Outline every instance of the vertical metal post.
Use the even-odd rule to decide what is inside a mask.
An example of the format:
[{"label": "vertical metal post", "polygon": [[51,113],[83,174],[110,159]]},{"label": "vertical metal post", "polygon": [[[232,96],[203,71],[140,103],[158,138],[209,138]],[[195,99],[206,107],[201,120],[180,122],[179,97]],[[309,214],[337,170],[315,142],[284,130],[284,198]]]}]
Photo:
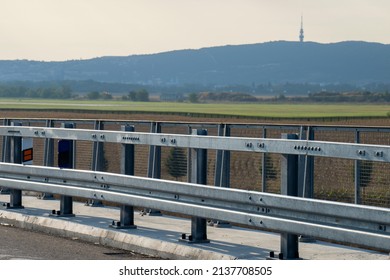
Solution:
[{"label": "vertical metal post", "polygon": [[[222,186],[223,176],[224,171],[222,165],[223,167],[223,163],[224,155],[222,150],[216,150],[215,170],[214,173],[214,186],[218,186],[220,187]],[[219,124],[218,127],[218,136],[224,136],[225,132],[226,125],[224,124]]]},{"label": "vertical metal post", "polygon": [[[191,148],[187,148],[187,182],[191,182],[192,174],[192,150]],[[190,126],[188,126],[188,134],[192,134],[192,127]]]},{"label": "vertical metal post", "polygon": [[[193,149],[192,164],[192,175],[191,182],[199,184],[207,184],[207,150],[203,149]],[[197,217],[191,217],[191,235],[189,235],[187,241],[185,233],[182,237],[181,241],[186,241],[192,243],[206,243],[210,242],[207,238],[207,221],[205,218]],[[207,130],[203,129],[194,129],[192,132],[193,135],[207,135]]]},{"label": "vertical metal post", "polygon": [[[361,183],[361,163],[359,160],[355,160],[354,177],[355,181],[354,179],[355,190],[354,201],[355,204],[361,204],[361,191],[360,187]],[[357,130],[355,133],[355,143],[360,143],[360,131]]]},{"label": "vertical metal post", "polygon": [[[298,195],[296,196],[303,197],[304,197],[304,191],[306,183],[305,181],[306,177],[306,170],[307,156],[303,155],[299,155],[298,158],[298,166],[299,164],[298,171]],[[307,126],[301,126],[300,128],[298,140],[307,140]]]},{"label": "vertical metal post", "polygon": [[[312,198],[314,192],[313,188],[314,182],[314,158],[311,156],[306,156],[300,155],[302,156],[298,156],[299,171],[298,180],[298,196],[308,198]],[[299,140],[314,140],[314,133],[311,128],[306,126],[302,126],[300,131]]]},{"label": "vertical metal post", "polygon": [[[307,158],[306,156],[307,163],[306,161],[306,166],[305,171],[306,169],[305,184],[304,191],[303,193],[304,197],[309,198],[313,198],[314,196],[314,157],[312,156],[308,156]],[[308,129],[308,140],[315,140],[315,136],[314,129],[310,127]]]},{"label": "vertical metal post", "polygon": [[[299,155],[298,158],[298,196],[306,198],[313,198],[314,190],[314,157],[305,155]],[[308,126],[301,126],[299,137],[300,140],[314,140],[314,132],[312,128]],[[310,243],[316,242],[315,238],[308,236],[304,236],[299,236],[299,242]]]},{"label": "vertical metal post", "polygon": [[[10,162],[10,137],[8,136],[3,136],[2,156],[2,162]],[[9,126],[11,125],[11,121],[8,119],[4,119],[3,125],[5,126]]]},{"label": "vertical metal post", "polygon": [[[298,155],[283,154],[281,162],[281,194],[291,196],[298,196]],[[298,235],[287,233],[281,233],[281,253],[284,259],[294,259],[299,258],[298,241]],[[282,139],[298,139],[298,136],[295,134],[282,134]]]},{"label": "vertical metal post", "polygon": [[[105,167],[104,150],[103,152],[104,147],[104,143],[100,141],[94,141],[93,143],[92,158],[91,170],[96,171],[105,171]],[[103,204],[101,200],[96,200],[92,199],[85,204],[86,206],[99,207],[103,206]],[[103,121],[97,120],[96,119],[94,126],[94,130],[104,130],[104,125]]]},{"label": "vertical metal post", "polygon": [[[135,167],[134,162],[135,149],[133,144],[122,144],[121,151],[121,174],[134,175],[134,171]],[[125,228],[129,229],[130,228],[134,229],[137,228],[134,224],[134,207],[129,205],[121,205],[120,212],[120,221],[113,221],[110,227],[117,228]],[[121,131],[131,132],[135,132],[134,126],[126,125],[121,125]]]},{"label": "vertical metal post", "polygon": [[[10,160],[12,163],[21,164],[22,162],[22,137],[18,136],[12,136],[10,140],[10,149],[11,151],[10,156]],[[11,203],[7,204],[7,208],[12,209],[19,209],[24,208],[22,205],[22,191],[17,189],[10,189],[10,202]],[[14,122],[10,124],[12,125],[10,126],[21,126],[22,124],[18,122]]]},{"label": "vertical metal post", "polygon": [[[149,149],[148,171],[148,177],[151,178],[160,178],[161,176],[161,147],[159,146],[155,146],[151,145]],[[153,133],[161,133],[161,125],[157,122],[153,122],[152,124],[151,122],[151,127],[150,132]]]},{"label": "vertical metal post", "polygon": [[[267,153],[263,153],[262,156],[262,163],[261,161],[262,167],[262,190],[260,191],[265,192],[267,191],[267,182],[266,178],[267,166],[266,168],[267,160]],[[263,128],[263,133],[262,137],[265,138],[267,137],[267,129],[265,128]]]},{"label": "vertical metal post", "polygon": [[[216,150],[216,160],[214,178],[214,186],[229,188],[230,186],[230,151],[224,150]],[[230,126],[227,124],[218,124],[218,136],[230,137]],[[208,222],[208,226],[223,227],[231,227],[231,224],[225,221],[212,220]]]},{"label": "vertical metal post", "polygon": [[[147,169],[148,174],[147,174],[149,178],[155,178],[160,179],[161,177],[161,147],[159,146],[155,146],[151,145],[149,149],[148,170]],[[160,211],[155,209],[144,209],[143,211],[143,215],[157,216],[161,216],[162,215]],[[156,122],[152,122],[151,125],[150,132],[153,133],[161,133],[161,127],[160,123]]]},{"label": "vertical metal post", "polygon": [[[43,164],[44,166],[53,167],[54,165],[54,139],[46,138],[45,137],[44,144],[44,155]],[[46,200],[50,199],[54,199],[53,194],[48,193],[44,193],[38,198]],[[54,121],[52,120],[46,120],[46,127],[50,128],[54,127]]]},{"label": "vertical metal post", "polygon": [[[100,141],[94,141],[93,143],[93,147],[92,156],[93,154],[92,160],[92,164],[91,169],[94,171],[104,171],[104,152],[103,154],[104,143]],[[94,130],[104,130],[104,124],[101,120],[96,120],[94,126]]]},{"label": "vertical metal post", "polygon": [[[2,162],[11,162],[10,155],[11,146],[10,143],[10,137],[6,136],[3,136],[2,155]],[[0,194],[8,194],[10,193],[10,189],[1,187],[0,190]],[[4,126],[9,126],[11,125],[11,121],[8,119],[4,119],[4,123],[3,121]]]},{"label": "vertical metal post", "polygon": [[[71,217],[75,216],[73,213],[73,197],[64,195],[61,195],[60,200],[60,210],[58,211],[53,210],[51,214],[58,216],[64,216]],[[68,145],[69,145],[66,157],[66,167],[61,167],[64,168],[75,168],[75,142],[70,140],[65,140]],[[75,127],[76,126],[72,123],[62,123],[60,128],[67,128],[71,129]],[[60,154],[59,156],[59,162],[60,160]]]},{"label": "vertical metal post", "polygon": [[[224,150],[217,150],[216,155],[216,163],[214,183],[215,186],[230,188],[230,151]],[[218,125],[218,136],[230,137],[230,126],[226,124],[222,124]]]}]

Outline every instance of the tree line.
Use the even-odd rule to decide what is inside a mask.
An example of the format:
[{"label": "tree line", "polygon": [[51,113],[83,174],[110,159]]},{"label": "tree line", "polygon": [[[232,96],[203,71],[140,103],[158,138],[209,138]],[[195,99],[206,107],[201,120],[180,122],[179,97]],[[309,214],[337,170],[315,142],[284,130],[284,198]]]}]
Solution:
[{"label": "tree line", "polygon": [[[132,90],[126,95],[122,95],[122,100],[136,101],[141,102],[145,102],[149,101],[149,93],[147,90],[143,89],[138,89],[140,90]],[[86,98],[90,100],[95,100],[99,99],[108,100],[113,99],[113,95],[109,93],[104,91],[103,92],[93,91],[88,93],[87,92]]]},{"label": "tree line", "polygon": [[[390,94],[388,91],[384,92],[377,92],[364,91],[360,92],[322,92],[318,93],[310,94],[306,97],[292,97],[288,98],[290,101],[303,102],[330,103],[344,102],[363,103],[375,103],[390,102]],[[285,96],[280,96],[276,99],[281,99],[282,101],[286,101],[287,97]]]},{"label": "tree line", "polygon": [[272,98],[260,96],[256,97],[248,94],[242,93],[222,92],[218,93],[209,92],[201,93],[191,93],[187,95],[187,101],[191,103],[233,102],[249,103],[247,102],[277,103],[293,102],[300,103],[335,103],[339,102],[366,103],[375,103],[390,102],[390,94],[388,91],[384,92],[377,92],[364,91],[360,92],[326,92],[312,93],[305,96],[290,96],[283,94],[278,94]]},{"label": "tree line", "polygon": [[0,85],[0,97],[7,98],[41,98],[64,99],[68,99],[72,98],[72,91],[70,87],[65,85],[54,86],[44,87],[33,88],[29,87],[14,85]]},{"label": "tree line", "polygon": [[[175,101],[195,103],[222,102],[313,102],[317,103],[340,102],[368,102],[373,103],[390,102],[390,94],[388,89],[382,88],[378,88],[375,90],[328,91],[324,90],[297,96],[291,95],[286,92],[274,92],[273,96],[251,94],[239,91],[226,91],[222,90],[208,91],[190,91],[190,93],[179,95],[169,101]],[[37,86],[21,83],[5,83],[0,85],[0,98],[42,98],[61,99],[82,98],[92,100],[109,100],[115,98],[108,90],[104,91],[95,90],[79,95],[75,94],[69,84],[48,83]],[[121,95],[121,99],[125,101],[136,101],[145,102],[150,100],[149,93],[149,89],[143,88],[134,89],[130,85],[127,94]],[[159,92],[161,95],[161,100],[164,100],[164,94]]]},{"label": "tree line", "polygon": [[[4,84],[0,84],[0,98],[30,98],[53,99],[62,99],[81,98],[78,95],[74,94],[70,86],[68,85],[56,85],[37,87],[32,87],[21,85]],[[137,90],[132,90],[126,95],[122,96],[122,100],[137,101],[149,101],[149,92],[145,89],[139,89]],[[106,91],[90,91],[81,97],[91,100],[99,100],[97,99],[108,100],[113,99],[113,95]]]}]

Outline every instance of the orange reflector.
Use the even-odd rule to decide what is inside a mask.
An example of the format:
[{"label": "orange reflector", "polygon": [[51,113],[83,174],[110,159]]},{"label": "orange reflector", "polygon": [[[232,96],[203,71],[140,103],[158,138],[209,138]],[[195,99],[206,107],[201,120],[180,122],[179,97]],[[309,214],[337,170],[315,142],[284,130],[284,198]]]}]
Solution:
[{"label": "orange reflector", "polygon": [[33,148],[28,148],[30,149],[23,150],[23,162],[32,161],[33,159]]}]

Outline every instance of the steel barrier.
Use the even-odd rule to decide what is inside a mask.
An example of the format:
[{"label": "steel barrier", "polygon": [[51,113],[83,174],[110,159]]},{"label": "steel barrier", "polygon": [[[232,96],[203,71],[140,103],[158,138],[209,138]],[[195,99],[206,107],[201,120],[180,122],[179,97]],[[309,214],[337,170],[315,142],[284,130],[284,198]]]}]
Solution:
[{"label": "steel barrier", "polygon": [[[290,259],[299,257],[298,242],[298,235],[308,236],[383,250],[390,251],[390,208],[358,205],[346,203],[305,198],[305,194],[310,187],[310,176],[312,160],[317,158],[344,159],[362,162],[390,163],[390,145],[381,145],[304,140],[301,133],[284,133],[281,138],[232,137],[226,127],[219,126],[218,136],[205,135],[206,131],[192,124],[191,129],[192,135],[163,133],[154,127],[153,132],[134,132],[133,128],[122,127],[122,131],[104,130],[95,125],[95,129],[61,128],[53,128],[50,122],[46,122],[46,127],[22,126],[17,121],[0,127],[0,133],[3,137],[3,163],[0,163],[0,185],[11,189],[10,207],[22,207],[21,190],[30,190],[50,194],[59,194],[62,198],[60,210],[53,215],[72,215],[72,197],[81,197],[96,201],[112,201],[122,205],[121,218],[118,226],[135,227],[133,220],[127,218],[133,214],[133,207],[142,207],[189,215],[193,217],[191,234],[186,242],[208,242],[206,223],[207,219],[240,224],[281,233],[281,252],[285,258]],[[274,194],[258,191],[216,187],[207,183],[207,154],[209,150],[217,151],[217,163],[215,167],[217,186],[228,186],[226,160],[231,152],[255,153],[264,155],[271,154],[281,154],[280,173],[280,194]],[[151,160],[149,179],[134,175],[134,146],[150,146],[149,156],[157,159],[161,148],[189,148],[188,159],[189,182],[180,182],[160,179],[159,167],[155,160]],[[55,138],[60,141],[69,141],[74,144],[80,141],[91,142],[94,148],[95,161],[93,170],[81,170],[75,165],[52,167],[54,154],[52,142]],[[45,166],[22,165],[20,140],[30,138],[45,141]],[[101,144],[114,144],[121,146],[121,174],[100,171],[105,168],[97,163],[102,149]],[[76,157],[76,149],[70,149],[73,161]]]}]

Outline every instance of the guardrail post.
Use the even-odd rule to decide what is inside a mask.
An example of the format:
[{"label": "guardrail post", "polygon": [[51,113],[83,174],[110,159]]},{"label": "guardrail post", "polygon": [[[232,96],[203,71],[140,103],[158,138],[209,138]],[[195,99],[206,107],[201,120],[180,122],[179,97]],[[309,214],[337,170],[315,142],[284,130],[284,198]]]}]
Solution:
[{"label": "guardrail post", "polygon": [[[262,178],[261,176],[262,184],[261,191],[264,192],[268,191],[267,190],[267,165],[267,153],[262,153],[261,162],[262,169],[261,172]],[[263,138],[267,138],[267,129],[264,127],[262,130],[262,136]]]},{"label": "guardrail post", "polygon": [[[99,141],[94,141],[93,144],[91,169],[94,171],[105,171],[105,166],[104,153],[103,148],[104,150],[104,143]],[[99,207],[103,206],[103,204],[101,200],[96,200],[92,199],[92,200],[87,201],[85,205],[88,206],[95,207]],[[97,120],[96,120],[94,124],[94,130],[104,130],[104,125],[103,121]]]},{"label": "guardrail post", "polygon": [[[229,188],[230,186],[230,151],[226,150],[216,150],[216,160],[215,167],[214,184],[215,186]],[[218,124],[218,136],[230,137],[230,126],[227,124]],[[221,227],[231,227],[231,224],[225,221],[212,220],[208,222],[208,226]]]},{"label": "guardrail post", "polygon": [[[10,149],[11,151],[10,144],[10,137],[6,136],[3,136],[2,151],[2,162],[8,163],[11,161],[10,158]],[[0,194],[9,194],[10,192],[10,188],[0,187]],[[4,119],[3,124],[5,126],[9,126],[11,125],[11,121],[8,119]]]},{"label": "guardrail post", "polygon": [[[313,188],[314,182],[313,184],[314,172],[314,160],[312,156],[298,156],[299,165],[298,188],[298,196],[306,198],[313,198]],[[314,140],[314,131],[309,127],[305,126],[301,128],[299,139],[302,140]]]},{"label": "guardrail post", "polygon": [[[191,182],[199,184],[207,184],[207,150],[203,149],[193,149],[194,155],[192,155],[192,163]],[[210,242],[207,238],[207,221],[205,218],[197,217],[191,217],[191,235],[188,236],[188,240],[186,234],[182,234],[180,241],[184,241],[192,243],[206,243]],[[192,132],[193,135],[207,135],[207,130],[203,129],[194,129]]]},{"label": "guardrail post", "polygon": [[[357,160],[355,160],[354,175],[354,185],[355,189],[354,202],[356,204],[361,204],[361,188],[360,190],[361,182],[361,161]],[[360,131],[356,131],[355,134],[355,143],[360,143]]]},{"label": "guardrail post", "polygon": [[[10,140],[10,162],[18,164],[22,164],[22,137],[18,136],[12,136]],[[24,208],[22,205],[22,191],[20,190],[14,189],[10,189],[10,203],[6,205],[8,209],[19,209]],[[22,124],[18,122],[14,122],[10,124],[12,125],[10,126],[21,126]]]},{"label": "guardrail post", "polygon": [[[216,155],[216,162],[214,184],[216,186],[229,188],[230,186],[230,151],[226,150],[217,150]],[[230,126],[226,124],[220,124],[218,127],[218,136],[230,137]]]},{"label": "guardrail post", "polygon": [[[281,194],[291,196],[298,196],[298,155],[283,154],[281,162]],[[298,241],[298,235],[287,233],[281,233],[281,252],[283,259],[295,259],[299,258]],[[295,134],[282,134],[282,139],[298,139],[298,136]]]},{"label": "guardrail post", "polygon": [[[151,145],[149,149],[148,170],[147,169],[148,174],[147,174],[149,178],[153,178],[160,179],[161,177],[161,147],[159,146],[155,146]],[[156,216],[160,216],[162,215],[160,211],[161,210],[151,209],[145,209],[142,211],[142,215]],[[161,127],[160,123],[156,122],[152,122],[151,125],[150,132],[153,133],[161,133]]]},{"label": "guardrail post", "polygon": [[[44,155],[43,164],[44,166],[53,167],[54,165],[54,139],[46,138],[44,142]],[[54,199],[53,194],[48,193],[44,193],[38,198],[45,200]],[[50,128],[54,127],[54,121],[52,120],[46,120],[46,127]]]},{"label": "guardrail post", "polygon": [[[58,166],[61,168],[68,168],[70,169],[75,168],[75,144],[73,140],[59,140],[58,149]],[[72,217],[76,215],[73,214],[73,197],[64,195],[61,195],[60,200],[60,210],[58,211],[53,210],[51,215]],[[72,123],[62,123],[60,128],[67,128],[71,129],[76,126]]]},{"label": "guardrail post", "polygon": [[[134,144],[122,144],[121,151],[121,174],[134,175]],[[134,229],[138,227],[134,225],[134,207],[129,205],[122,205],[120,209],[120,221],[113,221],[111,227],[119,229],[119,228]],[[121,131],[134,132],[135,130],[134,126],[126,125],[121,125]]]},{"label": "guardrail post", "polygon": [[[298,173],[299,171],[298,180],[298,196],[305,198],[313,198],[314,188],[314,158],[311,156],[300,155],[298,158]],[[314,130],[309,126],[301,126],[299,138],[301,140],[314,140]],[[299,242],[310,243],[317,242],[314,238],[307,236],[299,236]]]}]

